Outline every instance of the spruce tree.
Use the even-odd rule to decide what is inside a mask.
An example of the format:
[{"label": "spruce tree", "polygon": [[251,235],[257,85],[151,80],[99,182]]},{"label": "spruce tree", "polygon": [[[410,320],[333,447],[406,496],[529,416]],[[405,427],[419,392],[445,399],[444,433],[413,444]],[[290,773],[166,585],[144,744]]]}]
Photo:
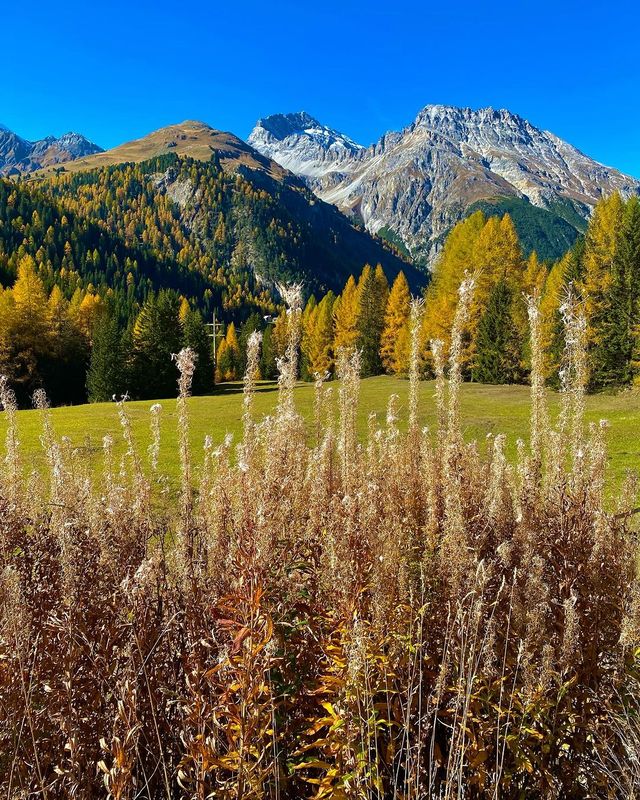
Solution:
[{"label": "spruce tree", "polygon": [[366,265],[363,270],[357,288],[357,310],[356,325],[357,335],[356,344],[361,352],[361,372],[364,377],[379,374],[382,370],[382,364],[380,356],[380,348],[381,338],[384,321],[384,311],[388,294],[388,287],[370,266]]},{"label": "spruce tree", "polygon": [[125,383],[126,377],[125,365],[122,348],[122,336],[117,320],[112,314],[107,312],[102,315],[95,328],[90,360],[87,375],[87,392],[89,403],[110,401],[114,396],[119,396],[125,393],[126,389]]},{"label": "spruce tree", "polygon": [[472,371],[473,379],[481,383],[504,384],[516,382],[520,378],[517,340],[511,312],[512,306],[512,291],[505,279],[498,282],[490,294],[486,309],[479,322],[476,340],[476,353]]},{"label": "spruce tree", "polygon": [[133,389],[136,396],[144,399],[170,397],[174,396],[177,390],[178,371],[171,355],[180,351],[182,344],[182,330],[179,318],[180,300],[177,293],[162,289],[157,296],[151,295],[146,300],[136,321],[133,332]]},{"label": "spruce tree", "polygon": [[198,310],[189,309],[182,315],[182,346],[190,348],[194,351],[197,357],[192,384],[192,390],[194,394],[204,394],[212,391],[214,384],[214,372],[211,341],[208,331],[201,314]]}]

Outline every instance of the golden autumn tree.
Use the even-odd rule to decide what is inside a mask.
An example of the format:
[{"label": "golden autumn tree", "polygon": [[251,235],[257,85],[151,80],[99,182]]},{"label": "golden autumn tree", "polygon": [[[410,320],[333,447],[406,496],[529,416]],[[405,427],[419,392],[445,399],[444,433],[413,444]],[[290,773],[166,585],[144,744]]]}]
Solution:
[{"label": "golden autumn tree", "polygon": [[15,283],[11,291],[12,299],[7,328],[8,349],[7,360],[14,378],[19,383],[18,390],[30,393],[41,385],[42,381],[41,369],[43,360],[49,353],[51,344],[50,335],[48,301],[42,281],[37,274],[34,259],[27,255],[20,260]]},{"label": "golden autumn tree", "polygon": [[[465,354],[465,364],[472,370],[478,357],[478,333],[481,325],[486,329],[487,315],[492,316],[499,305],[495,306],[496,292],[509,297],[508,312],[511,319],[504,325],[516,327],[525,319],[524,302],[522,295],[523,258],[517,234],[510,216],[506,213],[502,218],[490,217],[476,240],[473,252],[473,270],[475,278],[475,286],[469,315],[468,330],[468,344]],[[513,341],[510,346],[511,358],[520,361],[519,348]],[[516,330],[517,338],[521,339],[523,330]],[[488,337],[483,337],[483,342],[489,343]],[[497,289],[503,285],[505,290]]]},{"label": "golden autumn tree", "polygon": [[541,293],[544,287],[547,278],[548,272],[547,268],[544,263],[540,261],[536,252],[534,250],[529,256],[527,260],[522,278],[522,291],[529,296],[533,296],[537,293]]},{"label": "golden autumn tree", "polygon": [[341,294],[334,303],[333,311],[335,335],[334,340],[334,347],[336,352],[341,348],[352,350],[356,347],[358,338],[358,288],[354,277],[350,275]]},{"label": "golden autumn tree", "polygon": [[590,348],[600,343],[603,318],[607,309],[607,298],[611,286],[613,270],[618,244],[618,233],[622,226],[624,214],[624,204],[619,194],[615,193],[602,200],[595,208],[586,233],[584,250],[581,261],[582,271],[579,289],[584,300],[587,320],[587,337]]},{"label": "golden autumn tree", "polygon": [[334,365],[333,347],[334,343],[333,310],[335,299],[333,292],[329,291],[322,299],[313,312],[312,319],[306,341],[306,356],[309,373],[311,377],[318,375],[324,375],[332,370]]},{"label": "golden autumn tree", "polygon": [[10,360],[11,354],[10,347],[11,343],[10,330],[14,307],[13,294],[11,290],[5,289],[0,285],[0,374],[10,375]]},{"label": "golden autumn tree", "polygon": [[387,373],[401,374],[407,371],[409,354],[408,345],[409,338],[407,334],[409,321],[411,296],[406,278],[402,270],[397,276],[392,286],[386,305],[380,351],[383,367]]},{"label": "golden autumn tree", "polygon": [[474,266],[473,256],[476,242],[486,223],[486,218],[482,212],[478,211],[456,225],[447,236],[442,250],[434,266],[432,280],[426,292],[422,337],[427,349],[425,355],[429,361],[429,341],[437,339],[443,341],[445,356],[448,352],[450,339],[451,321],[455,313],[458,296],[458,288],[462,282],[466,272],[473,272]]},{"label": "golden autumn tree", "polygon": [[285,355],[288,340],[289,326],[288,328],[289,316],[284,308],[278,315],[273,326],[272,340],[274,355],[276,359],[281,358]]},{"label": "golden autumn tree", "polygon": [[217,355],[216,374],[216,382],[237,380],[239,376],[240,350],[239,343],[234,323],[231,321],[227,327],[226,334],[219,346]]},{"label": "golden autumn tree", "polygon": [[181,324],[183,324],[187,318],[191,309],[189,302],[185,297],[181,297],[179,312],[178,314]]}]

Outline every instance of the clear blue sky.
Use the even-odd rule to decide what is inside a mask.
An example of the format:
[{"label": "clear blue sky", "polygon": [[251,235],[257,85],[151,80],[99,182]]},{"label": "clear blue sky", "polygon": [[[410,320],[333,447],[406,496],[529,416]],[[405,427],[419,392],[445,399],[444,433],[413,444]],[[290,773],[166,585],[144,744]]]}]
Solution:
[{"label": "clear blue sky", "polygon": [[0,83],[0,121],[28,139],[75,129],[107,148],[166,124],[196,118],[246,138],[258,116],[303,109],[367,145],[384,132],[405,126],[426,103],[505,107],[570,141],[593,157],[640,178],[640,12],[633,1],[520,0],[484,2],[465,0],[388,0],[365,3],[325,0],[290,2],[220,2],[216,0],[68,0],[61,2],[34,0],[26,4],[5,3],[1,13],[3,77]]}]

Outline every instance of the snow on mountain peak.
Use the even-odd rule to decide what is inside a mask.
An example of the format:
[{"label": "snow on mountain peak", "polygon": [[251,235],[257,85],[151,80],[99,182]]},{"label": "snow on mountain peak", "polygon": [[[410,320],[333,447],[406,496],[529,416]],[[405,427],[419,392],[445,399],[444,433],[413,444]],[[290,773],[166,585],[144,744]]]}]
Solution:
[{"label": "snow on mountain peak", "polygon": [[311,177],[331,171],[341,162],[352,157],[364,148],[349,137],[321,123],[305,111],[286,114],[275,114],[259,120],[248,138],[248,143],[265,155],[296,174]]}]

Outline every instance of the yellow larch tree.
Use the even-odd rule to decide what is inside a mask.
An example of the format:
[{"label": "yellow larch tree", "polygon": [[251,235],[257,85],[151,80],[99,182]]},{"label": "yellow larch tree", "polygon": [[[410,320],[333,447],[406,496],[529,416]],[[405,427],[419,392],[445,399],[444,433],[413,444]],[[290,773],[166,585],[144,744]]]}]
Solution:
[{"label": "yellow larch tree", "polygon": [[324,375],[332,370],[334,365],[333,350],[334,341],[333,314],[333,308],[335,301],[335,295],[330,290],[322,299],[313,312],[313,316],[307,340],[307,349],[306,354],[310,376]]},{"label": "yellow larch tree", "polygon": [[473,272],[474,265],[473,255],[477,240],[485,225],[486,219],[482,212],[478,211],[456,225],[447,236],[441,252],[434,266],[432,280],[426,292],[425,312],[423,318],[422,338],[426,348],[426,361],[430,359],[429,342],[436,339],[443,340],[445,356],[448,352],[451,325],[458,299],[458,290],[466,272]]},{"label": "yellow larch tree", "polygon": [[593,212],[585,238],[585,245],[582,260],[582,277],[578,287],[584,301],[587,320],[587,336],[589,345],[599,344],[600,339],[599,330],[602,316],[606,309],[607,297],[612,281],[613,267],[618,245],[618,234],[623,222],[624,204],[618,192],[598,203]]},{"label": "yellow larch tree", "polygon": [[402,334],[408,328],[411,298],[408,283],[402,270],[396,278],[392,286],[386,305],[380,353],[384,369],[388,373],[398,374],[406,372],[408,365],[408,347],[398,347],[399,343],[408,344],[408,336]]},{"label": "yellow larch tree", "polygon": [[358,338],[358,288],[354,277],[350,275],[341,294],[334,304],[333,312],[335,333],[334,342],[335,353],[341,348],[352,350],[356,347]]}]

